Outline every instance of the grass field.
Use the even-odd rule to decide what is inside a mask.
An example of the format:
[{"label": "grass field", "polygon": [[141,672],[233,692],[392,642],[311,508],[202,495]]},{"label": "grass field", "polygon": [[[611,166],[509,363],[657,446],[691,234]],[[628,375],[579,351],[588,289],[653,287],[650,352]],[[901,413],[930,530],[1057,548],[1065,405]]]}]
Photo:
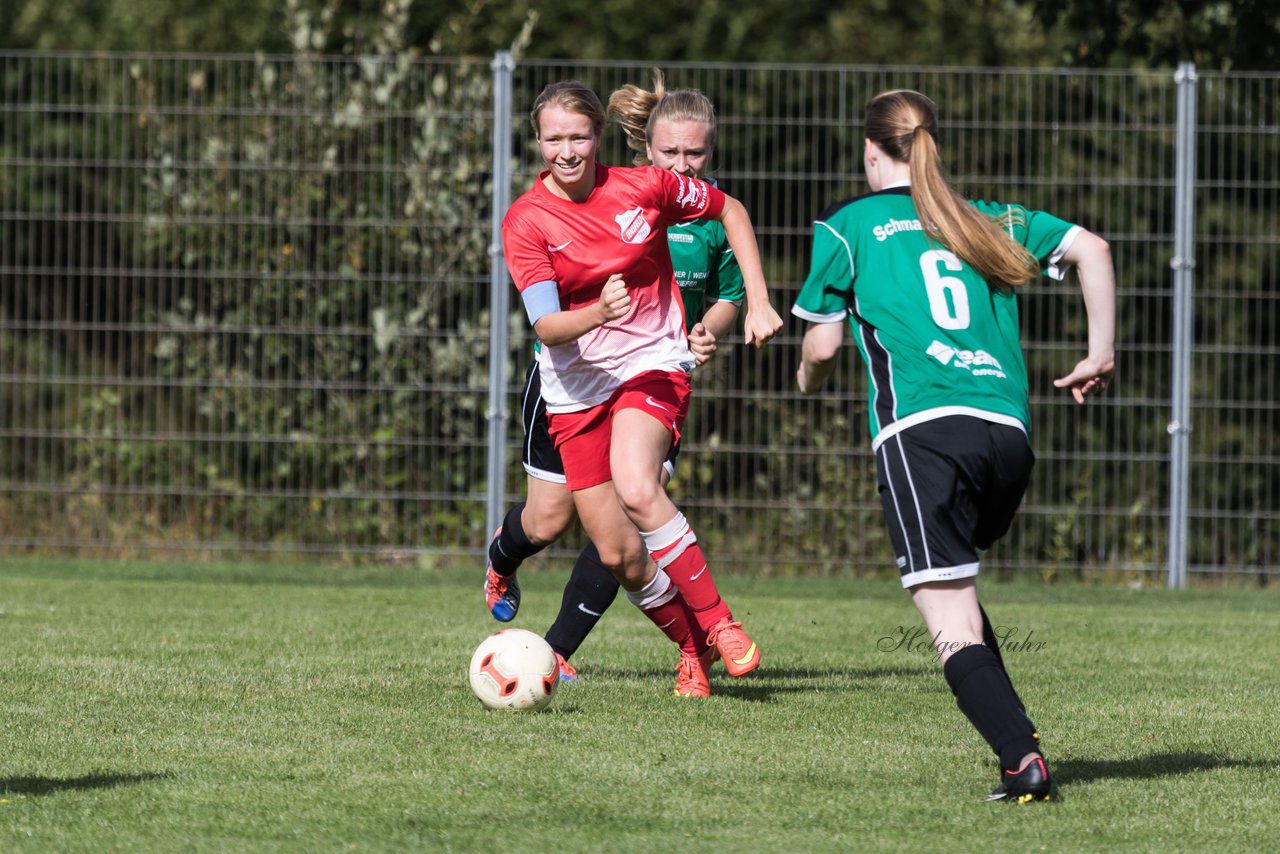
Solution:
[{"label": "grass field", "polygon": [[[360,569],[7,560],[0,564],[0,694],[3,704],[3,752],[0,756],[0,851],[500,851],[1207,850],[1237,846],[1266,851],[1280,838],[1280,742],[1274,725],[1280,701],[1280,596],[1272,592],[1169,592],[1010,584],[984,587],[992,620],[1010,630],[1006,660],[1042,732],[1062,798],[1057,803],[1020,807],[979,802],[996,781],[994,758],[959,713],[929,654],[895,645],[916,623],[907,596],[895,583],[720,579],[765,653],[761,671],[736,682],[717,670],[710,701],[673,698],[675,656],[664,638],[625,601],[618,602],[577,657],[583,682],[562,687],[548,710],[539,714],[487,713],[470,694],[464,673],[472,648],[495,626],[482,606],[478,570]],[[519,626],[542,632],[555,614],[564,574],[526,571]]]}]

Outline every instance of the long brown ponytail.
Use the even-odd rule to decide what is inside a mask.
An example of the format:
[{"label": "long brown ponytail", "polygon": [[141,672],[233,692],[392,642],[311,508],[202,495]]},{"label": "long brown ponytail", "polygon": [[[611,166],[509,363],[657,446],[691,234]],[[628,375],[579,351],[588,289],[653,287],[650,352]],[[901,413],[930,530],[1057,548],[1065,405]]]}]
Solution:
[{"label": "long brown ponytail", "polygon": [[932,102],[922,94],[909,90],[893,90],[876,95],[866,106],[866,136],[896,161],[909,163],[912,198],[925,233],[972,267],[992,285],[1003,290],[1028,284],[1040,275],[1039,263],[1024,247],[1017,243],[993,220],[970,205],[948,182],[943,171],[937,143],[937,121]]}]

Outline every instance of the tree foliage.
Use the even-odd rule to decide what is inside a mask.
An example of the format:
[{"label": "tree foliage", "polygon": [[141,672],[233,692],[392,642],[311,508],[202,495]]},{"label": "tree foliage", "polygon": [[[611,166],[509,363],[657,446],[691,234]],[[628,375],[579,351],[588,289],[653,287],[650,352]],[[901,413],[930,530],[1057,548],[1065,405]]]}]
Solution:
[{"label": "tree foliage", "polygon": [[[533,58],[636,59],[655,61],[793,62],[1013,66],[1168,67],[1186,59],[1211,69],[1264,70],[1280,65],[1280,7],[1270,0],[976,0],[972,2],[857,0],[835,4],[808,4],[779,0],[679,2],[668,0],[418,0],[405,9],[404,43],[421,51],[487,55],[507,47],[533,13],[543,20],[527,53]],[[284,52],[292,49],[282,0],[0,0],[0,47],[41,49]],[[382,12],[382,0],[304,0],[301,7],[334,22],[332,48],[355,53],[370,52]]]},{"label": "tree foliage", "polygon": [[1049,32],[1058,33],[1061,52],[1051,60],[1070,65],[1105,67],[1169,67],[1183,61],[1192,61],[1202,68],[1216,70],[1266,70],[1280,68],[1280,6],[1272,0],[1085,0],[1061,3],[1050,0],[1031,0],[1037,22]]},{"label": "tree foliage", "polygon": [[82,0],[0,0],[0,47],[52,50],[96,50],[237,52],[285,48],[285,18],[282,0]]}]

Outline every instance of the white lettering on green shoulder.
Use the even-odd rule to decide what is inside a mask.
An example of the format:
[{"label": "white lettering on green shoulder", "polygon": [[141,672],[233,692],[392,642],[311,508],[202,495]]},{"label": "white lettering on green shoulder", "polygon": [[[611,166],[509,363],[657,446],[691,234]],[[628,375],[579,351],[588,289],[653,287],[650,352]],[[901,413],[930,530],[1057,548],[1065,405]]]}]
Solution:
[{"label": "white lettering on green shoulder", "polygon": [[878,242],[882,242],[895,234],[905,231],[922,231],[922,226],[919,219],[903,220],[890,219],[889,222],[873,227],[873,234]]}]

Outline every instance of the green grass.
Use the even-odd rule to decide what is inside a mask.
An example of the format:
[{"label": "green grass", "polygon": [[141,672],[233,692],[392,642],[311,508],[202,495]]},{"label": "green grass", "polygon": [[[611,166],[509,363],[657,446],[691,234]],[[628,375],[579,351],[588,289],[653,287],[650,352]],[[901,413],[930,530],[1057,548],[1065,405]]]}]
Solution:
[{"label": "green grass", "polygon": [[[959,713],[931,657],[878,642],[917,624],[907,596],[895,583],[721,577],[722,587],[765,651],[762,670],[736,682],[717,670],[707,702],[673,698],[675,655],[664,638],[622,599],[577,656],[583,683],[561,687],[548,711],[535,714],[487,713],[469,693],[465,672],[472,648],[496,626],[482,608],[478,570],[352,569],[9,560],[0,564],[0,746],[0,851],[503,851],[1198,850],[1236,846],[1265,850],[1280,836],[1280,740],[1275,737],[1280,601],[1274,592],[1147,591],[989,583],[983,596],[994,621],[1032,639],[1029,650],[1005,652],[1016,682],[1042,731],[1061,801],[1023,808],[979,802],[997,780],[993,756]],[[542,631],[555,614],[564,574],[526,571],[524,605],[516,625]]]}]

